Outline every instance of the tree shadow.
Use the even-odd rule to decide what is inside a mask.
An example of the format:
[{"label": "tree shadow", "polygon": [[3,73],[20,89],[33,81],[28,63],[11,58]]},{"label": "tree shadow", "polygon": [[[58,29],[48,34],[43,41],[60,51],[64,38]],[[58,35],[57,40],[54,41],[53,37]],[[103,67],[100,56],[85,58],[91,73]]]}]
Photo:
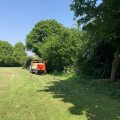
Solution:
[{"label": "tree shadow", "polygon": [[72,114],[77,115],[81,115],[85,114],[87,116],[88,120],[120,120],[120,105],[118,100],[111,98],[112,97],[108,94],[110,91],[109,86],[106,86],[106,83],[102,81],[102,82],[99,80],[91,80],[89,79],[87,80],[73,76],[65,80],[55,80],[47,86],[46,87],[45,89],[41,90],[37,90],[37,92],[41,92],[43,91],[48,92],[53,95],[54,98],[61,98],[62,101],[66,103],[66,102],[74,104],[73,105],[73,106],[69,108],[69,112]]}]

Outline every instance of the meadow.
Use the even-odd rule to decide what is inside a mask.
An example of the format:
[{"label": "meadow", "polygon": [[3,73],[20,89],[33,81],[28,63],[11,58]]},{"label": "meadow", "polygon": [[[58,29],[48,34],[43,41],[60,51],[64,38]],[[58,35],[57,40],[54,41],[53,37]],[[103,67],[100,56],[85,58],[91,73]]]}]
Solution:
[{"label": "meadow", "polygon": [[110,84],[106,87],[106,81],[102,82],[94,80],[77,77],[74,75],[49,75],[51,74],[43,75],[33,75],[29,73],[30,72],[21,68],[6,68],[8,67],[2,68],[1,66],[0,71],[0,120],[119,120],[120,118],[120,103],[119,99],[114,98],[110,96],[110,90],[113,89]]}]

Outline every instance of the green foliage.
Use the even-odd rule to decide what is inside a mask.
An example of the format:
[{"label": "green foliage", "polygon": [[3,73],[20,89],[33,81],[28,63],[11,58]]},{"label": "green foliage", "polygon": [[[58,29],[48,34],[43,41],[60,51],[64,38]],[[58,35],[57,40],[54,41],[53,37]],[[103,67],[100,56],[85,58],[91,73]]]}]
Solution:
[{"label": "green foliage", "polygon": [[25,63],[27,56],[25,51],[25,47],[21,42],[17,42],[19,43],[16,43],[13,49],[15,51],[13,52],[14,64],[16,66],[21,66]]},{"label": "green foliage", "polygon": [[61,72],[70,72],[75,69],[75,68],[77,57],[80,47],[84,43],[83,38],[83,32],[79,32],[75,29],[68,29],[64,27],[59,23],[58,23],[54,20],[43,20],[45,21],[41,21],[36,25],[35,26],[28,36],[27,35],[26,44],[28,49],[33,51],[45,61],[47,60],[47,69],[48,71]]},{"label": "green foliage", "polygon": [[31,61],[34,59],[31,57],[27,57],[26,62],[25,62],[23,67],[27,69],[28,69],[31,63]]},{"label": "green foliage", "polygon": [[[78,21],[78,23],[83,25],[83,30],[87,31],[89,34],[89,41],[87,45],[86,46],[87,50],[85,50],[85,52],[79,55],[80,62],[79,67],[80,68],[84,69],[84,73],[88,73],[94,75],[92,74],[97,74],[97,76],[102,76],[106,77],[110,76],[111,66],[113,69],[112,64],[112,63],[114,56],[115,51],[119,50],[120,46],[120,40],[119,42],[120,36],[120,1],[118,0],[104,0],[99,4],[97,4],[98,0],[73,0],[73,2],[71,5],[71,10],[74,11],[75,17]],[[82,59],[82,63],[81,61]]]},{"label": "green foliage", "polygon": [[12,57],[13,53],[13,49],[11,45],[12,44],[7,43],[9,42],[4,41],[0,41],[0,66],[12,66],[13,55]]},{"label": "green foliage", "polygon": [[[90,45],[89,42],[83,47],[82,47],[83,49],[82,50],[84,51],[80,52],[79,52],[77,64],[78,68],[82,74],[90,75],[91,77],[91,75],[98,78],[109,78],[111,70],[111,67],[113,59],[114,49],[116,49],[112,47],[111,44],[108,43],[104,44],[103,42],[99,42],[99,44],[94,44]],[[109,54],[110,53],[112,54]]]},{"label": "green foliage", "polygon": [[101,4],[99,5],[97,5],[97,0],[90,0],[92,1],[86,0],[73,0],[73,2],[71,6],[71,10],[73,10],[75,14],[75,15],[78,19],[78,21],[79,23],[84,25],[85,30],[92,34],[93,38],[96,40],[101,40],[105,42],[108,42],[115,46],[119,46],[120,44],[119,40],[120,36],[120,11],[120,1],[118,0],[103,0]]},{"label": "green foliage", "polygon": [[40,56],[40,54],[38,50],[41,43],[45,41],[46,37],[53,35],[56,35],[61,34],[62,31],[64,27],[59,23],[57,21],[53,20],[44,20],[42,21],[41,21],[35,25],[35,26],[32,30],[27,36],[26,41],[26,46],[28,50],[32,50],[32,52],[34,52],[38,55]]},{"label": "green foliage", "polygon": [[12,45],[5,41],[0,41],[0,66],[21,66],[25,63],[27,55],[26,54],[24,45],[21,43],[19,43],[21,42],[17,43],[13,48]]},{"label": "green foliage", "polygon": [[79,51],[80,45],[81,47],[83,43],[82,39],[83,33],[81,32],[80,34],[77,30],[73,29],[65,29],[61,35],[57,36],[53,36],[47,37],[45,42],[41,44],[40,50],[41,56],[43,59],[48,61],[47,65],[48,71],[65,72],[73,72],[71,71],[76,69],[75,68],[77,57]]}]

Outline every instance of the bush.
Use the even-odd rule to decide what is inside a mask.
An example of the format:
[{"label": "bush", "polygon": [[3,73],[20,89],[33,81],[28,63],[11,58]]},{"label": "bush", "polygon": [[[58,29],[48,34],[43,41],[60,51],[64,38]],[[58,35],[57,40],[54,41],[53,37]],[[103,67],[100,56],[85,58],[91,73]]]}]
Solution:
[{"label": "bush", "polygon": [[84,74],[92,76],[99,78],[108,78],[110,76],[111,70],[112,60],[113,62],[114,48],[111,46],[112,45],[107,43],[105,44],[101,42],[101,43],[93,45],[95,46],[90,46],[89,44],[85,47],[82,53],[80,51],[77,64],[78,65],[78,69],[80,69],[81,73]]}]

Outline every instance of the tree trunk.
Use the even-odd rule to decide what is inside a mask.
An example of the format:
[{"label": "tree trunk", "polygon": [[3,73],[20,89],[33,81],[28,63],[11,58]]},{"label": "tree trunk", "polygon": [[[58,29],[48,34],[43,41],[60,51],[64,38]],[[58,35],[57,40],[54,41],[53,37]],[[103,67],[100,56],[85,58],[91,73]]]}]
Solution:
[{"label": "tree trunk", "polygon": [[115,82],[116,81],[116,77],[117,69],[119,65],[120,61],[119,54],[119,50],[117,49],[115,53],[115,56],[112,64],[111,77],[111,81]]}]

